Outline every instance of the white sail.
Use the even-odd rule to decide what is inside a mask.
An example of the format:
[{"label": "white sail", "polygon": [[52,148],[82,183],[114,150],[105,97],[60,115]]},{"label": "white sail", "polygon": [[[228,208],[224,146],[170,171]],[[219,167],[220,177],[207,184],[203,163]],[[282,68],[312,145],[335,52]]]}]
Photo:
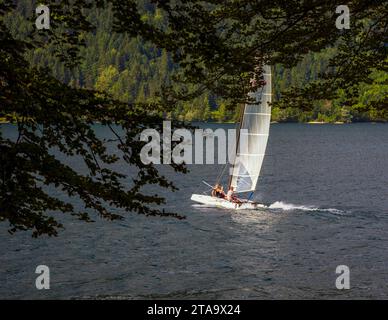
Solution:
[{"label": "white sail", "polygon": [[264,86],[258,89],[258,91],[250,93],[249,96],[254,98],[257,104],[246,104],[244,107],[244,113],[241,121],[240,130],[240,142],[238,146],[235,161],[232,172],[231,183],[237,193],[242,192],[254,191],[258,180],[265,154],[268,139],[271,114],[271,108],[269,104],[272,100],[272,82],[271,67],[266,64],[263,68],[263,77],[265,82]]}]

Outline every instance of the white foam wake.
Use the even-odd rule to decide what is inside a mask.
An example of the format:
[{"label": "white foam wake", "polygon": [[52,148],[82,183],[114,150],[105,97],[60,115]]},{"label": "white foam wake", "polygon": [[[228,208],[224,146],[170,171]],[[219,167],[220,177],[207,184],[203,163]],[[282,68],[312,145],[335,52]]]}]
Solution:
[{"label": "white foam wake", "polygon": [[191,206],[195,208],[201,209],[202,208],[215,208],[216,206],[208,204],[192,204]]},{"label": "white foam wake", "polygon": [[329,212],[335,214],[344,214],[345,212],[338,209],[332,208],[320,208],[312,206],[308,206],[298,205],[291,204],[280,201],[276,201],[267,208],[272,209],[280,209],[286,211],[292,210],[313,211],[318,211]]}]

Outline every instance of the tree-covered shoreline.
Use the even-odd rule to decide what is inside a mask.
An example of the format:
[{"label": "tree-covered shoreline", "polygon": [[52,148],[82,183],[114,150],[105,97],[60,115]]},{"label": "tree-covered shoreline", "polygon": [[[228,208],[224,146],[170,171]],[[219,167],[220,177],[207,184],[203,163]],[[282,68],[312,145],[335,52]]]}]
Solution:
[{"label": "tree-covered shoreline", "polygon": [[[173,62],[170,54],[163,49],[159,49],[154,45],[137,38],[131,38],[126,35],[112,33],[113,16],[110,10],[92,9],[88,16],[89,20],[97,24],[96,32],[87,34],[85,38],[86,46],[80,49],[83,60],[79,66],[71,72],[65,65],[50,53],[51,48],[41,48],[29,53],[27,59],[34,65],[46,67],[51,71],[54,77],[65,83],[77,88],[93,89],[111,94],[113,98],[128,103],[153,103],[162,86],[170,86],[178,67]],[[300,88],[317,79],[325,71],[336,48],[330,48],[321,52],[308,54],[295,67],[287,68],[281,65],[274,65],[274,80],[273,84],[274,96],[274,105],[272,113],[272,120],[278,122],[345,122],[388,122],[388,108],[378,110],[371,108],[363,111],[364,106],[369,99],[380,99],[382,104],[387,103],[388,89],[388,74],[375,73],[371,83],[360,85],[358,98],[353,105],[344,105],[345,98],[320,100],[316,101],[312,110],[306,111],[300,108],[284,105],[280,107],[276,104],[282,96],[282,92],[286,91],[290,88]],[[168,117],[184,121],[234,122],[238,120],[240,105],[234,105],[230,106],[227,102],[206,91],[202,94],[188,101],[180,101]],[[21,15],[33,11],[32,1],[22,0],[18,5],[20,16],[8,19],[11,31],[15,34],[23,34],[29,27]],[[164,19],[161,10],[156,9],[151,6],[141,17],[145,21],[151,21],[156,24],[164,24]],[[144,7],[147,7],[147,1],[144,1]]]}]

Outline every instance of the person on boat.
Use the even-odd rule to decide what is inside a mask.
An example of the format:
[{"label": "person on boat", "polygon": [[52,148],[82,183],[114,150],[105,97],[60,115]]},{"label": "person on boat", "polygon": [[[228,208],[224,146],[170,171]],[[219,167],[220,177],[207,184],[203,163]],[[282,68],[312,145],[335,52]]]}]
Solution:
[{"label": "person on boat", "polygon": [[223,187],[219,184],[217,183],[213,189],[212,190],[211,194],[213,197],[224,198],[225,198],[225,194],[223,190]]},{"label": "person on boat", "polygon": [[234,187],[232,186],[230,186],[228,191],[227,194],[226,199],[231,202],[235,203],[240,204],[243,202],[235,196],[234,193]]},{"label": "person on boat", "polygon": [[225,199],[226,195],[223,189],[223,186],[221,185],[219,185],[219,189],[218,196],[221,198]]},{"label": "person on boat", "polygon": [[218,189],[218,184],[217,184],[212,188],[211,195],[212,197],[216,197],[217,195],[216,196]]},{"label": "person on boat", "polygon": [[226,198],[228,201],[232,201],[232,199],[234,191],[233,189],[235,189],[231,186],[230,186],[226,196]]}]

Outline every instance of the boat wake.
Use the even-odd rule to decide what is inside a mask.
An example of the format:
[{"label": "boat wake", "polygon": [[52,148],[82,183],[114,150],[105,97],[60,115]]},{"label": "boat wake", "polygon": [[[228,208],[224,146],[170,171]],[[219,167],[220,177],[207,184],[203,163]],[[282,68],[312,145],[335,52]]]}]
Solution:
[{"label": "boat wake", "polygon": [[312,211],[327,212],[340,215],[345,214],[345,212],[341,210],[333,208],[322,208],[311,206],[307,206],[291,204],[280,201],[277,201],[272,204],[268,206],[268,209],[276,209],[286,211],[300,210],[303,211]]},{"label": "boat wake", "polygon": [[[314,206],[298,205],[293,204],[280,201],[277,201],[269,205],[261,204],[260,203],[260,207],[238,207],[238,209],[243,209],[252,211],[253,210],[259,210],[284,211],[295,211],[316,212],[325,212],[336,215],[343,215],[347,212],[337,209],[333,208],[322,208]],[[192,204],[193,207],[200,208],[214,208],[221,207],[217,203],[199,204]],[[223,209],[229,209],[234,210],[234,207],[229,208],[224,206]]]},{"label": "boat wake", "polygon": [[191,206],[195,208],[200,208],[198,209],[203,208],[217,208],[213,205],[201,204],[192,204]]}]

